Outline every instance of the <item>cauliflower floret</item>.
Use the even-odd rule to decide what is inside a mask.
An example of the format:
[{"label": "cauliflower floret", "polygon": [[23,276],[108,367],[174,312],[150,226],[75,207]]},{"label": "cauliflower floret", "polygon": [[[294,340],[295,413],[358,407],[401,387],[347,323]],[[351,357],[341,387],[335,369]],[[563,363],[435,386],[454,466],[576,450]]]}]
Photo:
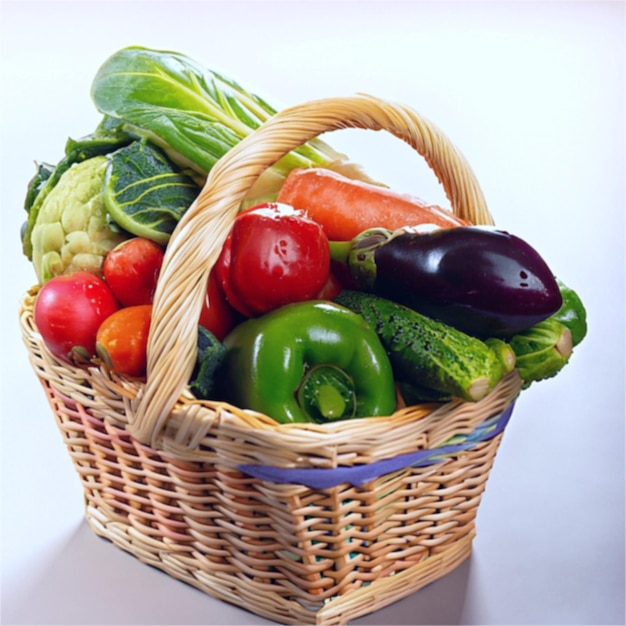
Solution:
[{"label": "cauliflower floret", "polygon": [[128,238],[128,234],[114,231],[109,224],[103,197],[104,180],[108,159],[104,156],[98,156],[74,165],[64,173],[44,201],[39,211],[31,236],[33,250],[32,259],[39,282],[43,284],[54,276],[68,274],[78,270],[86,270],[96,274],[101,274],[102,263],[107,253],[120,242]]}]

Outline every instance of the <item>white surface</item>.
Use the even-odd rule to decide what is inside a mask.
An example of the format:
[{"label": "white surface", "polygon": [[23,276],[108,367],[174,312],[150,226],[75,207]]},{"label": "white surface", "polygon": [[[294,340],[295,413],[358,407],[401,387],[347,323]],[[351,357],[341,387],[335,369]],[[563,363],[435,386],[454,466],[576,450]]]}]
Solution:
[{"label": "white surface", "polygon": [[[178,50],[226,73],[278,105],[327,96],[367,92],[409,104],[436,122],[457,144],[474,167],[498,224],[526,239],[541,251],[556,273],[578,291],[588,307],[590,332],[567,368],[555,379],[525,392],[505,435],[477,520],[478,533],[472,558],[447,578],[355,624],[624,624],[624,51],[624,2],[473,3],[420,2],[28,2],[2,2],[1,218],[2,222],[2,624],[266,624],[270,622],[207,596],[144,565],[92,534],[83,520],[80,487],[21,343],[17,318],[18,298],[34,281],[34,272],[20,252],[19,238],[24,192],[37,160],[58,161],[67,137],[88,134],[100,119],[89,98],[90,83],[101,62],[119,48],[133,44]],[[376,133],[336,133],[327,139],[395,187],[440,202],[440,188],[416,156]]]}]

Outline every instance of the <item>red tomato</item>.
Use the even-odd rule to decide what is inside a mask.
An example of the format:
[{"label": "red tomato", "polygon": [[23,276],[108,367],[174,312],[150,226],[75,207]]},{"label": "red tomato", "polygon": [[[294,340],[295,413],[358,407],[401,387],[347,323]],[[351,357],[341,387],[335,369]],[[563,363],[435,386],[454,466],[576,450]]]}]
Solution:
[{"label": "red tomato", "polygon": [[102,270],[103,276],[121,305],[125,307],[146,304],[152,304],[155,290],[164,255],[163,248],[147,238],[135,237],[121,243],[108,253],[105,257]]},{"label": "red tomato", "polygon": [[257,316],[289,303],[313,299],[317,296],[328,278],[330,263],[329,243],[321,226],[290,206],[277,203],[270,203],[253,208],[240,214],[235,221],[225,245],[216,264],[218,278],[228,301],[234,308],[247,317]]},{"label": "red tomato", "polygon": [[107,317],[119,309],[119,305],[107,284],[97,276],[85,271],[77,271],[70,275],[58,276],[51,279],[42,286],[36,298],[34,309],[34,321],[46,345],[55,356],[69,363],[82,362],[96,355],[96,337],[99,326]]},{"label": "red tomato", "polygon": [[96,345],[97,354],[112,370],[120,374],[135,377],[141,377],[145,376],[147,364],[147,345],[152,313],[152,305],[137,305],[120,309],[105,319],[100,326],[97,332]]},{"label": "red tomato", "polygon": [[217,339],[222,341],[239,320],[240,316],[226,299],[217,279],[215,268],[210,272],[205,299],[199,320],[199,324],[214,334]]}]

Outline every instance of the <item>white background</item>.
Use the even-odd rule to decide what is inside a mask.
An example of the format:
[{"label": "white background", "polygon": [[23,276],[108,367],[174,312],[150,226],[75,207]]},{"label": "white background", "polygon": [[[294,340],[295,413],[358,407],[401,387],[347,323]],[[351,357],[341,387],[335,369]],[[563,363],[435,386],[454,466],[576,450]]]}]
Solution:
[{"label": "white background", "polygon": [[[36,161],[58,161],[67,138],[91,133],[100,118],[89,98],[90,83],[99,65],[116,50],[134,44],[177,50],[227,74],[280,107],[315,98],[366,92],[410,104],[441,127],[468,158],[480,181],[497,224],[526,239],[540,251],[558,275],[578,291],[588,308],[590,333],[560,376],[525,391],[507,430],[480,508],[473,557],[452,574],[393,606],[356,621],[361,624],[624,624],[624,269],[625,9],[623,2],[342,2],[338,1],[248,2],[33,2],[1,2],[2,86],[1,134],[2,346],[2,624],[266,624],[270,622],[211,598],[144,565],[93,534],[83,520],[81,489],[21,342],[17,317],[19,296],[34,282],[34,271],[20,252],[19,229],[25,216],[21,204]],[[395,140],[366,131],[340,132],[326,138],[375,175],[401,190],[443,203],[439,186],[422,162]]]}]

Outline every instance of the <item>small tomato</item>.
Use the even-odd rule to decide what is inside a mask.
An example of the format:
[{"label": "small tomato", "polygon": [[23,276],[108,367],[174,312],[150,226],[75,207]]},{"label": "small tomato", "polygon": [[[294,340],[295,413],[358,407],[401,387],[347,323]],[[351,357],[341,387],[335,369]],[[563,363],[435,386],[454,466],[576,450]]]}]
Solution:
[{"label": "small tomato", "polygon": [[118,300],[123,307],[147,304],[152,304],[159,274],[164,256],[164,250],[158,244],[148,239],[140,237],[134,237],[123,242],[111,250],[104,259],[102,270],[104,278]]},{"label": "small tomato", "polygon": [[147,345],[152,313],[152,305],[137,305],[120,309],[105,319],[98,329],[96,340],[96,349],[98,355],[110,369],[120,374],[135,377],[142,377],[146,375],[147,359]]},{"label": "small tomato", "polygon": [[221,341],[236,324],[240,317],[238,313],[228,302],[218,282],[215,269],[213,269],[210,273],[204,301],[199,320],[199,324],[214,334],[217,339]]},{"label": "small tomato", "polygon": [[78,271],[68,275],[58,276],[51,279],[42,286],[36,298],[34,309],[34,321],[46,345],[55,356],[69,363],[81,363],[96,355],[96,337],[99,326],[105,319],[119,309],[119,305],[107,284],[97,276],[87,271]]},{"label": "small tomato", "polygon": [[293,207],[278,203],[268,203],[245,211],[236,218],[216,265],[218,278],[227,299],[234,308],[247,317],[258,316],[284,305],[315,298],[327,281],[330,265],[330,254],[328,241],[321,226]]}]

